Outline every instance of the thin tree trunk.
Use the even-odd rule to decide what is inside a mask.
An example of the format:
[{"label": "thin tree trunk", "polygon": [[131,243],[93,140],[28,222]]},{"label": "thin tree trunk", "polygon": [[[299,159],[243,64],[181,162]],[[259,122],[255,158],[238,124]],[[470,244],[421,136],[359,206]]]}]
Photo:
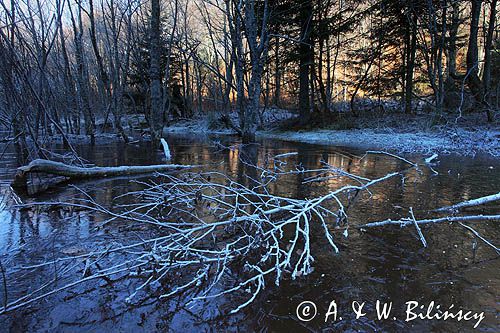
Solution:
[{"label": "thin tree trunk", "polygon": [[[487,103],[490,104],[490,100],[492,95],[490,89],[491,91],[491,53],[493,41],[493,36],[494,34],[497,15],[497,9],[496,11],[497,4],[497,0],[492,0],[490,6],[490,14],[486,39],[485,46],[485,52],[483,74],[483,78],[484,92],[485,96],[484,98]],[[488,114],[489,121],[492,121],[491,116],[492,115]]]},{"label": "thin tree trunk", "polygon": [[160,4],[159,0],[151,0],[151,9],[150,54],[150,94],[151,100],[150,125],[153,147],[158,147],[161,134],[163,121],[161,104],[162,100],[161,95],[160,55]]},{"label": "thin tree trunk", "polygon": [[80,104],[80,109],[84,117],[86,134],[90,137],[91,145],[95,145],[95,122],[89,100],[88,74],[83,55],[83,25],[81,17],[81,8],[78,8],[78,29],[77,27],[71,6],[68,6],[73,27],[75,48],[75,58],[77,66],[77,80]]},{"label": "thin tree trunk", "polygon": [[279,108],[281,103],[280,104],[281,92],[281,66],[279,57],[280,53],[279,52],[280,44],[279,37],[276,38],[275,49],[275,73],[274,77],[275,81],[275,86],[273,100],[273,104],[277,107]]},{"label": "thin tree trunk", "polygon": [[311,45],[311,39],[310,37],[312,29],[312,10],[313,8],[311,0],[305,0],[300,11],[301,36],[299,50],[299,111],[300,121],[303,125],[309,120],[310,114],[310,66],[314,64],[313,51]]},{"label": "thin tree trunk", "polygon": [[470,33],[466,59],[467,65],[467,83],[477,103],[485,109],[488,121],[488,122],[492,122],[492,116],[488,106],[485,100],[485,93],[483,84],[479,76],[478,41],[479,22],[480,14],[481,14],[482,0],[472,0],[471,16]]},{"label": "thin tree trunk", "polygon": [[416,33],[416,20],[415,13],[411,9],[409,14],[410,18],[407,35],[407,50],[406,59],[405,92],[405,114],[412,114],[413,85],[414,87],[413,80],[414,70],[415,64],[417,31]]}]

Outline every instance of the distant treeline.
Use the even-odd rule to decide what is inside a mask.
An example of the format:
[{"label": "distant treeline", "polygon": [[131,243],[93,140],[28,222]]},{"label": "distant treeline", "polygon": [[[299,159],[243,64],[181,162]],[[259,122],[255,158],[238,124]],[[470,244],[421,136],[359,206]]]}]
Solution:
[{"label": "distant treeline", "polygon": [[[237,129],[245,141],[254,141],[259,114],[264,106],[297,110],[299,122],[306,123],[317,113],[350,112],[355,114],[362,109],[377,109],[389,105],[410,115],[418,106],[431,112],[467,112],[474,109],[485,114],[485,120],[492,121],[499,107],[500,87],[500,44],[498,20],[498,1],[424,0],[391,0],[369,1],[347,0],[62,0],[7,0],[0,3],[0,122],[12,130],[13,137],[23,137],[39,143],[41,137],[54,134],[82,133],[94,140],[99,121],[109,125],[127,142],[128,138],[122,119],[127,114],[144,113],[154,143],[158,142],[164,125],[174,118],[189,118],[196,114],[210,114],[214,120]],[[239,112],[237,118],[228,116],[233,111]],[[232,124],[230,119],[238,119],[238,124]]]}]

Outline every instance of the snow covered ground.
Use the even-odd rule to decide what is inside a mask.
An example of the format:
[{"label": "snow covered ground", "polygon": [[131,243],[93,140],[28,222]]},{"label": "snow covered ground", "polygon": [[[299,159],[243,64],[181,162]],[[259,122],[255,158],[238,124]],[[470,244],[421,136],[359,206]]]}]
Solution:
[{"label": "snow covered ground", "polygon": [[[466,156],[474,156],[478,154],[485,154],[495,157],[500,157],[500,127],[498,123],[487,124],[480,115],[475,114],[456,122],[455,118],[451,117],[440,124],[429,125],[429,115],[416,116],[412,118],[401,114],[385,116],[381,118],[361,119],[353,129],[343,130],[325,128],[319,129],[286,130],[279,124],[292,115],[288,112],[279,110],[278,115],[264,116],[264,128],[257,133],[258,137],[300,142],[341,146],[369,149],[380,149],[400,153],[418,153],[427,154],[434,153],[443,154],[454,153]],[[178,122],[165,129],[165,133],[198,133],[231,135],[236,133],[231,129],[208,129],[208,120],[200,118],[194,121],[190,120]],[[237,124],[236,118],[232,123]],[[276,109],[270,112],[276,113]]]},{"label": "snow covered ground", "polygon": [[[272,109],[262,115],[262,123],[264,128],[258,131],[257,136],[261,138],[267,138],[309,143],[392,151],[396,153],[418,153],[427,154],[436,153],[441,154],[454,153],[466,156],[474,156],[478,154],[486,154],[500,159],[500,120],[488,125],[480,114],[472,114],[457,121],[453,115],[444,118],[434,124],[430,124],[430,116],[425,114],[410,117],[403,114],[390,114],[379,117],[373,116],[344,120],[352,129],[337,129],[338,125],[335,121],[321,126],[323,128],[290,129],[286,120],[292,118],[293,114],[285,110]],[[164,129],[164,134],[186,133],[226,135],[235,135],[236,131],[224,127],[210,128],[208,118],[200,116],[193,119],[179,120]],[[143,140],[149,137],[147,130],[141,130],[140,119],[136,116],[124,123],[125,132],[130,136],[130,141],[139,139]],[[96,144],[123,140],[118,135],[109,133],[100,133],[96,135]],[[71,142],[78,143],[85,143],[89,138],[84,135],[67,135]],[[237,113],[231,115],[233,124],[238,124]],[[56,135],[51,138],[53,142],[63,141],[60,136]]]},{"label": "snow covered ground", "polygon": [[500,130],[490,130],[485,132],[473,131],[459,128],[451,132],[446,131],[440,132],[416,132],[408,133],[392,131],[391,129],[381,130],[366,129],[338,130],[284,131],[263,131],[258,134],[263,137],[283,140],[342,146],[348,146],[369,149],[381,149],[401,153],[421,153],[426,154],[437,153],[442,154],[455,153],[467,156],[474,156],[478,153],[484,153],[496,157],[500,157]]},{"label": "snow covered ground", "polygon": [[193,119],[177,121],[169,126],[164,128],[163,133],[204,133],[209,134],[232,135],[237,133],[234,130],[226,128],[210,129],[208,125],[208,120],[201,118],[197,118]]}]

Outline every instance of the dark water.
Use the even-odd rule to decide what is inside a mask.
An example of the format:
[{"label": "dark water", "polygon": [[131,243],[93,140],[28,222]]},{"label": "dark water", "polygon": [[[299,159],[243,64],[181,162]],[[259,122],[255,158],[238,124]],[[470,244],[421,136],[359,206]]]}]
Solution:
[{"label": "dark water", "polygon": [[[500,332],[499,311],[499,260],[494,251],[475,239],[473,235],[460,226],[446,224],[421,227],[429,246],[423,249],[414,228],[389,227],[360,232],[354,226],[368,222],[408,216],[408,208],[412,206],[417,218],[426,218],[428,210],[473,198],[495,193],[500,190],[500,162],[481,157],[474,159],[455,156],[441,156],[436,176],[427,168],[410,171],[403,182],[398,178],[373,188],[371,196],[366,195],[349,211],[350,225],[348,238],[341,237],[343,231],[331,226],[341,253],[335,255],[324,238],[317,236],[313,239],[314,271],[311,275],[293,280],[285,280],[278,289],[271,282],[253,304],[235,316],[220,316],[240,301],[235,296],[187,306],[177,300],[159,301],[154,297],[145,297],[131,305],[124,301],[138,283],[132,279],[124,279],[111,283],[96,280],[50,296],[26,307],[0,316],[0,331],[118,331],[123,332],[154,331],[270,331],[275,332],[330,331],[370,332],[383,331],[444,332],[473,331],[474,321],[415,320],[405,323],[405,301],[415,301],[426,305],[433,301],[445,310],[452,306],[486,314],[477,331]],[[118,222],[96,229],[106,216],[72,209],[28,209],[17,211],[7,207],[5,200],[0,199],[0,258],[7,275],[7,299],[11,301],[28,293],[54,277],[63,276],[66,269],[71,274],[82,274],[82,267],[51,266],[27,270],[19,268],[62,257],[76,255],[102,249],[113,244],[133,242],[155,232],[139,227],[133,228]],[[309,168],[320,168],[321,160],[361,176],[373,178],[408,167],[402,162],[386,156],[369,156],[360,160],[364,152],[352,149],[272,141],[260,141],[256,157],[261,162],[266,154],[299,153],[288,161]],[[207,165],[207,169],[217,169],[236,176],[244,167],[238,158],[238,149],[221,151],[204,138],[173,136],[168,138],[174,157],[173,163]],[[112,206],[116,197],[131,190],[140,189],[141,185],[123,178],[73,184],[78,188],[67,185],[52,187],[31,199],[37,201],[68,201],[81,196],[80,189],[107,207]],[[116,143],[92,148],[78,147],[80,153],[91,162],[101,166],[152,164],[161,161],[161,152],[152,151],[146,143],[127,145]],[[346,178],[336,178],[320,184],[303,184],[303,175],[290,177],[273,189],[276,193],[302,198],[318,196],[346,184]],[[0,162],[1,193],[5,193],[15,168],[20,162],[14,151],[8,150]],[[471,223],[477,231],[496,245],[500,243],[500,228],[493,222]],[[297,305],[304,301],[314,301],[319,313],[313,321],[300,322],[295,315]],[[393,303],[393,312],[388,320],[377,320],[375,306],[377,300]],[[499,205],[488,205],[470,211],[476,214],[499,214]],[[332,299],[338,306],[338,320],[334,322],[332,315],[325,324],[325,314]],[[365,302],[364,311],[367,315],[357,319],[351,308],[352,301]],[[0,307],[5,300],[5,288],[0,285]],[[57,278],[53,284],[56,289],[64,283]],[[422,156],[404,156],[417,162]],[[230,138],[221,138],[225,144],[233,144]]]}]

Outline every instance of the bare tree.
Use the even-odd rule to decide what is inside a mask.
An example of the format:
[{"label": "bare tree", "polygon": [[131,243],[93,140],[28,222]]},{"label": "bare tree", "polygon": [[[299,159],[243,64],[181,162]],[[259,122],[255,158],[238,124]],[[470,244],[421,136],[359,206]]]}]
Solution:
[{"label": "bare tree", "polygon": [[152,139],[154,148],[158,146],[163,126],[161,89],[160,58],[160,4],[159,0],[151,0],[150,45],[149,54],[150,52],[150,96],[151,102],[150,115],[149,119]]}]

